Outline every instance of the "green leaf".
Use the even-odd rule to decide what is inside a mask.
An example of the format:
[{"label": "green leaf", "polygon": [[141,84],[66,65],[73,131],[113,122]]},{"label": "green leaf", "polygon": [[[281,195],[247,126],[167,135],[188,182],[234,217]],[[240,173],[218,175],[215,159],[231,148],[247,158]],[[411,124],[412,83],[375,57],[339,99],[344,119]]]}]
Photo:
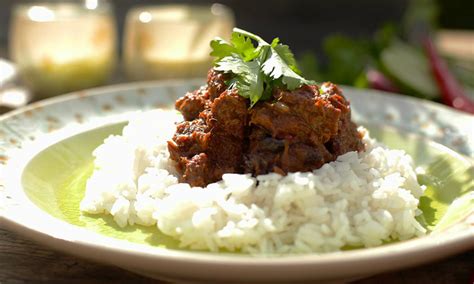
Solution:
[{"label": "green leaf", "polygon": [[215,70],[220,71],[227,73],[231,72],[232,73],[236,75],[241,75],[241,74],[250,72],[250,70],[249,66],[251,62],[244,62],[242,58],[236,54],[233,54],[233,55],[225,57],[216,63]]},{"label": "green leaf", "polygon": [[244,30],[238,28],[234,28],[233,31],[235,33],[241,34],[254,40],[260,45],[269,45],[268,43],[259,36]]},{"label": "green leaf", "polygon": [[214,57],[217,57],[216,60],[217,61],[225,57],[237,52],[236,48],[234,47],[226,41],[221,38],[218,37],[216,38],[210,42],[210,45],[212,49],[210,55]]},{"label": "green leaf", "polygon": [[347,84],[352,85],[357,78],[364,70],[370,62],[371,58],[370,45],[368,41],[352,39],[348,37],[339,35],[334,35],[325,39],[324,44],[324,50],[328,58],[327,71],[326,80],[330,79],[332,81],[339,84]]},{"label": "green leaf", "polygon": [[229,82],[231,88],[237,88],[241,97],[249,98],[252,106],[262,97],[264,89],[263,86],[263,75],[260,70],[261,68],[258,62],[256,61],[245,62],[241,57],[236,54],[226,57],[217,63],[215,69],[227,73],[231,72],[235,75]]},{"label": "green leaf", "polygon": [[250,99],[251,107],[260,100],[264,92],[263,83],[263,76],[261,72],[256,72],[238,76],[235,82],[235,86],[239,91],[239,95],[246,97]]},{"label": "green leaf", "polygon": [[416,48],[404,42],[398,40],[395,41],[381,53],[380,61],[383,72],[387,75],[401,87],[407,93],[414,95],[420,96],[424,98],[433,99],[439,98],[439,91],[435,80],[433,77],[426,55]]},{"label": "green leaf", "polygon": [[245,61],[249,61],[254,59],[254,58],[258,56],[258,53],[255,47],[250,38],[249,38],[237,33],[233,33],[231,38],[231,42],[233,46],[236,51]]},{"label": "green leaf", "polygon": [[[274,88],[286,88],[291,91],[305,84],[315,84],[314,81],[307,80],[300,75],[301,73],[297,66],[295,58],[289,47],[280,43],[279,38],[275,38],[270,44],[258,36],[249,32],[236,28],[235,27],[230,43],[218,38],[211,42],[211,46],[212,50],[211,55],[216,57],[215,66],[215,70],[233,74],[233,76],[229,82],[232,88],[238,89],[240,95],[246,98],[249,98],[252,106],[260,100],[269,99]],[[254,41],[258,43],[256,47]]]},{"label": "green leaf", "polygon": [[288,45],[279,44],[272,48],[277,52],[277,53],[286,63],[293,71],[299,74],[301,73],[299,69],[297,68],[297,64],[294,55],[291,51]]},{"label": "green leaf", "polygon": [[274,79],[278,79],[282,76],[284,71],[283,70],[285,63],[275,50],[272,48],[267,52],[269,53],[268,57],[264,62],[262,66],[262,71],[268,76]]},{"label": "green leaf", "polygon": [[280,43],[280,39],[277,37],[278,38],[274,38],[271,44],[271,47],[274,48]]},{"label": "green leaf", "polygon": [[[267,60],[263,63],[262,70],[264,74],[275,80],[282,78],[282,82],[286,85],[289,90],[293,90],[299,87],[304,84],[308,84],[315,83],[305,79],[298,74],[294,71],[293,71],[288,62],[283,59],[275,48],[270,48],[269,52],[269,56]],[[288,60],[293,63],[293,66],[296,66],[296,62],[292,53],[287,53],[288,49],[284,47],[279,49],[285,57]]]}]

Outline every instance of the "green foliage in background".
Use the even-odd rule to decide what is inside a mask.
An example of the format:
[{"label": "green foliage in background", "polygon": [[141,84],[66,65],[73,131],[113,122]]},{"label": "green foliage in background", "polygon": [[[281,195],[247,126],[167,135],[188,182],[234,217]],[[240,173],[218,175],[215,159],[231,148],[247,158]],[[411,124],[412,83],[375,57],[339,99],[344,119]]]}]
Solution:
[{"label": "green foliage in background", "polygon": [[[400,23],[387,23],[375,32],[371,38],[355,38],[339,34],[329,36],[323,40],[323,51],[326,59],[325,64],[320,64],[314,52],[305,52],[299,59],[299,65],[306,78],[318,81],[331,81],[342,84],[365,88],[373,87],[367,76],[369,71],[374,70],[386,77],[401,93],[437,101],[439,97],[436,84],[432,77],[425,54],[421,50],[420,43],[422,38],[437,28],[439,9],[434,0],[414,0],[409,2],[407,9]],[[470,94],[474,94],[474,62],[460,62],[450,58],[446,58],[454,75],[466,88]]]}]

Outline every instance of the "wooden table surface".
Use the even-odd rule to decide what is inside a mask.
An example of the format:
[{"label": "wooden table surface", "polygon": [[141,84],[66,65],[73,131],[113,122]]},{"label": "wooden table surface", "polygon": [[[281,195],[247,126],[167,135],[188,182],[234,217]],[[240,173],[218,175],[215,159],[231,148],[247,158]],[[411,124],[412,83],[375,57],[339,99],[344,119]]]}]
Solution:
[{"label": "wooden table surface", "polygon": [[[54,251],[44,246],[28,240],[23,237],[8,231],[0,227],[0,283],[104,283],[167,283],[162,281],[152,280],[116,267],[95,263]],[[382,274],[354,282],[360,284],[369,284],[382,283],[387,284],[404,283],[425,284],[423,283],[473,284],[474,278],[474,251],[469,251],[444,260],[422,266],[399,271]]]}]

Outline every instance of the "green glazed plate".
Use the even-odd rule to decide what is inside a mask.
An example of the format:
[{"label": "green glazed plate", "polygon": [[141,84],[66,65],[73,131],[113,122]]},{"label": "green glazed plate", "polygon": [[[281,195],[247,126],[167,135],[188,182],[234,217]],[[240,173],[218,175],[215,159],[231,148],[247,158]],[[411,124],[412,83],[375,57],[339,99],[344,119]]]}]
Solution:
[{"label": "green glazed plate", "polygon": [[7,227],[53,247],[77,255],[120,266],[151,277],[178,280],[247,280],[252,281],[341,280],[421,263],[474,247],[474,169],[473,162],[474,120],[473,116],[453,111],[439,105],[414,99],[373,91],[344,88],[346,96],[351,100],[354,120],[369,129],[371,135],[392,148],[403,149],[413,157],[416,165],[424,168],[426,172],[417,178],[428,187],[418,206],[424,212],[418,219],[428,230],[428,236],[402,242],[395,241],[377,248],[362,248],[324,254],[254,257],[241,254],[196,252],[180,249],[174,240],[158,232],[155,227],[132,226],[124,229],[118,227],[110,216],[81,214],[79,204],[84,195],[85,183],[93,169],[92,151],[110,134],[119,134],[129,116],[140,110],[171,107],[176,98],[200,85],[200,80],[132,84],[91,90],[40,102],[4,116],[0,120],[0,210],[2,218]]}]

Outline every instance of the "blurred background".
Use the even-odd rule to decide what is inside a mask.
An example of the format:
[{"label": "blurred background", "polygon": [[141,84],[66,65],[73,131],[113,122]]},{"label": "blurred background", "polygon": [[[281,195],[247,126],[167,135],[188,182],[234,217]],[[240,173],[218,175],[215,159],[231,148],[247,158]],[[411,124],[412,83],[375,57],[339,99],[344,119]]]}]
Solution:
[{"label": "blurred background", "polygon": [[[457,104],[471,104],[474,84],[474,0],[390,0],[384,1],[368,0],[350,1],[342,0],[320,1],[287,0],[269,1],[241,0],[221,1],[223,5],[213,6],[214,1],[195,0],[190,1],[127,0],[105,1],[94,0],[60,1],[28,1],[0,0],[0,77],[0,103],[4,111],[36,99],[40,99],[79,89],[128,81],[176,78],[203,77],[211,62],[207,55],[209,46],[201,44],[214,36],[229,37],[231,28],[237,26],[268,39],[278,37],[293,50],[306,77],[320,81],[330,80],[341,84],[396,92],[457,106],[452,96],[457,90],[445,90],[443,79],[436,78],[437,71],[433,71],[433,60],[441,59],[448,67],[441,70],[442,76],[453,77],[464,96]],[[88,37],[93,39],[93,45],[84,45],[78,40]],[[81,6],[84,11],[57,5],[64,4]],[[75,52],[82,61],[68,61]],[[170,10],[162,9],[166,3],[176,5]],[[24,99],[19,99],[20,92],[29,93]],[[430,50],[428,42],[434,45]]]}]

